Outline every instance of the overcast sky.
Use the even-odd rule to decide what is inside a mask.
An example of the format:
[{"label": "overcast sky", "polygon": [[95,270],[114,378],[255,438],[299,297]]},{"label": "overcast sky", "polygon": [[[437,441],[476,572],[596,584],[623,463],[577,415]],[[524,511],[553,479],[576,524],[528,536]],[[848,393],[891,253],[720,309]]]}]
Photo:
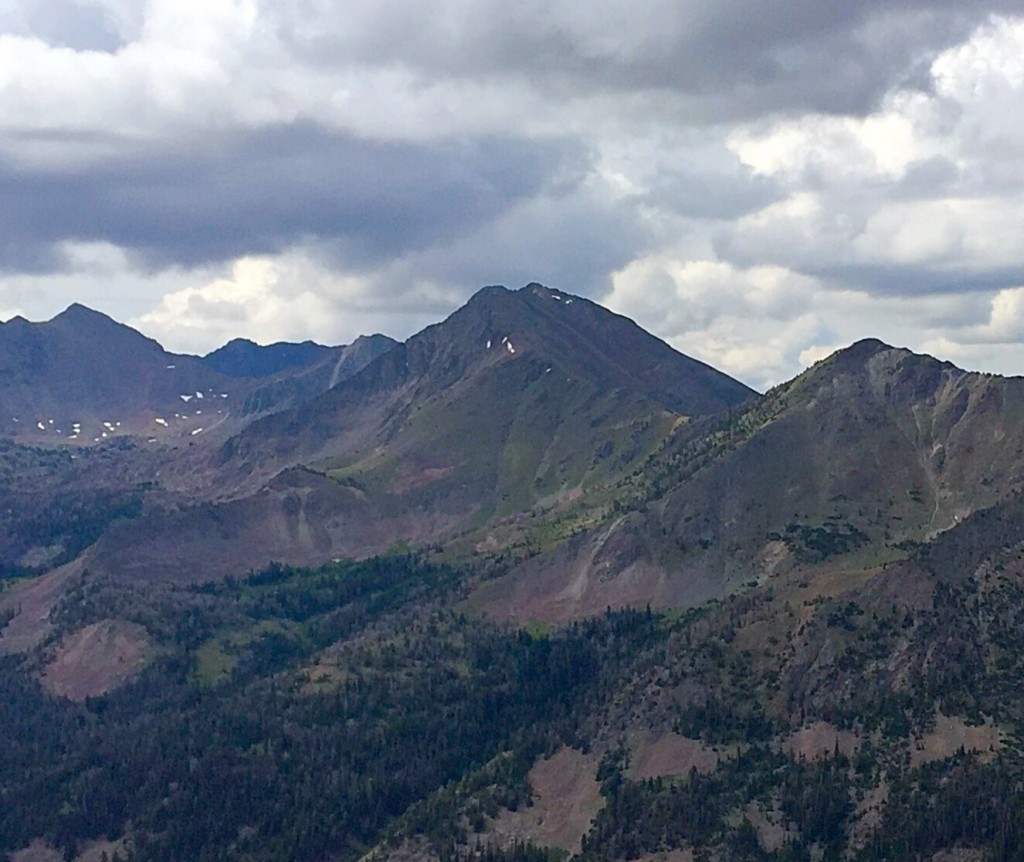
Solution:
[{"label": "overcast sky", "polygon": [[544,0],[0,0],[0,318],[47,319],[77,300],[130,323],[174,350],[203,353],[236,336],[342,343],[376,330],[401,339],[452,311],[482,285],[538,281],[603,302],[686,352],[763,389],[838,347],[869,335],[981,370],[1024,375],[1024,1],[824,0]]}]

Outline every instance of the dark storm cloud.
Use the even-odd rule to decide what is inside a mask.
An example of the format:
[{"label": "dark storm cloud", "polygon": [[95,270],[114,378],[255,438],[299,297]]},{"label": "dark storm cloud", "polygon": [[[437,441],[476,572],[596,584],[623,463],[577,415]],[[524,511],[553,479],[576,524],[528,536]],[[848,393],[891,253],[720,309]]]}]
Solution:
[{"label": "dark storm cloud", "polygon": [[1024,284],[1024,266],[1004,267],[990,267],[981,271],[963,266],[952,266],[941,268],[925,265],[901,265],[896,262],[874,265],[864,264],[806,267],[805,273],[848,288],[868,291],[878,297],[911,297],[941,294],[958,295],[970,293],[984,294]]},{"label": "dark storm cloud", "polygon": [[717,219],[733,219],[762,208],[784,197],[784,192],[775,181],[753,175],[749,169],[737,165],[733,171],[715,170],[702,170],[695,167],[663,171],[654,180],[644,202],[659,209],[687,217]]},{"label": "dark storm cloud", "polygon": [[1024,11],[1023,0],[997,0],[977,7],[954,0],[867,0],[833,3],[816,0],[737,0],[727,3],[708,3],[703,0],[650,0],[633,4],[595,0],[582,15],[576,3],[559,0],[543,5],[494,3],[356,3],[344,15],[329,2],[267,9],[276,20],[276,33],[303,59],[325,65],[397,65],[417,70],[427,79],[516,77],[563,96],[626,91],[668,91],[686,100],[688,119],[721,120],[760,116],[773,111],[867,112],[892,85],[927,85],[926,64],[936,52],[959,41],[992,13]]},{"label": "dark storm cloud", "polygon": [[647,250],[651,238],[638,219],[632,202],[611,200],[595,191],[581,189],[572,194],[546,196],[529,201],[505,219],[485,228],[469,241],[454,248],[435,249],[421,262],[425,270],[446,281],[463,284],[469,290],[493,281],[517,287],[535,280],[586,295],[598,296],[608,289],[610,274]]},{"label": "dark storm cloud", "polygon": [[549,182],[571,182],[584,162],[580,148],[564,143],[491,138],[426,144],[370,141],[309,126],[293,126],[203,139],[176,152],[170,144],[81,169],[36,170],[0,164],[0,245],[0,267],[10,270],[51,260],[51,246],[64,240],[113,242],[151,266],[192,265],[250,254],[278,252],[302,241],[330,240],[343,246],[350,264],[398,256],[433,243],[448,242],[492,219],[520,200],[538,194]]},{"label": "dark storm cloud", "polygon": [[961,178],[961,174],[957,166],[951,159],[943,157],[933,157],[911,165],[893,189],[893,197],[904,199],[931,199],[947,192],[955,192],[957,185]]}]

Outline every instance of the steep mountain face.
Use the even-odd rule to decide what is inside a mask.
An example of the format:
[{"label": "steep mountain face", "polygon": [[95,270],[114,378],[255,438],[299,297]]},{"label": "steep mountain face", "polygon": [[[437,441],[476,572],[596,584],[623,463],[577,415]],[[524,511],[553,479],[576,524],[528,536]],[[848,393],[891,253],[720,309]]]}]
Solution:
[{"label": "steep mountain face", "polygon": [[[237,458],[251,452],[257,458],[284,458],[305,462],[393,441],[414,414],[444,406],[445,422],[459,421],[460,401],[471,402],[511,365],[518,371],[508,381],[493,387],[491,409],[501,411],[503,402],[518,401],[521,389],[536,384],[540,374],[553,375],[540,386],[553,393],[581,385],[596,392],[629,393],[680,416],[706,415],[752,398],[753,391],[722,373],[677,352],[627,320],[588,301],[532,284],[516,292],[500,287],[485,288],[444,322],[427,328],[323,398],[289,414],[259,424],[231,443],[225,457]],[[456,436],[439,427],[425,432],[435,438]],[[482,424],[504,424],[497,417]],[[537,418],[544,422],[543,408]]]},{"label": "steep mountain face", "polygon": [[170,354],[154,341],[84,306],[74,305],[47,323],[31,323],[18,318],[0,326],[0,435],[10,435],[0,446],[0,509],[7,514],[0,522],[0,572],[5,576],[39,573],[71,561],[116,522],[133,519],[153,509],[164,513],[188,502],[178,493],[176,477],[202,467],[199,453],[209,440],[223,440],[257,418],[313,398],[365,366],[395,343],[381,335],[358,339],[350,346],[317,350],[322,359],[309,367],[286,369],[269,378],[243,379],[224,375],[196,357]]},{"label": "steep mountain face", "polygon": [[[675,351],[626,320],[580,298],[532,285],[518,291],[487,287],[451,317],[390,350],[319,397],[259,421],[223,445],[214,464],[188,473],[206,483],[193,491],[216,499],[216,522],[237,524],[250,539],[239,541],[239,533],[214,528],[206,507],[175,513],[173,539],[166,541],[168,518],[162,511],[103,538],[89,559],[96,570],[210,577],[265,564],[271,559],[296,562],[380,552],[398,540],[418,545],[502,519],[529,517],[535,508],[564,507],[587,489],[618,475],[647,456],[677,421],[744,401],[753,394],[747,387]],[[315,467],[290,473],[288,494],[273,493],[274,477],[297,466]],[[156,561],[132,549],[163,547]]]},{"label": "steep mountain face", "polygon": [[394,340],[382,335],[359,336],[352,344],[328,349],[316,362],[278,372],[268,379],[260,381],[247,396],[242,405],[241,414],[248,420],[295,407],[309,401],[357,373],[376,359],[397,345]]},{"label": "steep mountain face", "polygon": [[29,440],[93,442],[126,433],[164,435],[172,426],[188,432],[199,426],[193,421],[201,399],[209,402],[206,425],[223,422],[225,402],[238,398],[239,389],[235,382],[205,367],[199,359],[166,353],[159,344],[97,312],[75,304],[47,323],[30,323],[19,317],[0,325],[0,401],[5,407],[0,419],[0,433]]},{"label": "steep mountain face", "polygon": [[[447,804],[460,813],[490,810],[476,836],[461,834],[465,846],[527,842],[567,849],[582,845],[582,859],[630,859],[673,850],[714,859],[1012,859],[1024,840],[1020,787],[1024,625],[1024,498],[1017,490],[989,508],[969,515],[900,559],[873,566],[846,561],[767,575],[763,584],[666,626],[667,640],[634,664],[634,675],[588,720],[587,743],[556,752],[549,760],[579,764],[565,793],[577,804],[588,802],[588,781],[601,780],[601,799],[592,804],[595,818],[564,837],[543,829],[544,815],[553,813],[548,758],[537,757],[526,778],[538,817],[519,803],[495,810],[484,791],[468,801],[440,792],[434,806]],[[373,854],[377,860],[397,859],[412,846],[428,857],[442,854],[417,835],[411,818]]]},{"label": "steep mountain face", "polygon": [[31,443],[86,445],[129,435],[163,440],[190,439],[202,434],[226,437],[257,417],[285,409],[317,395],[359,370],[395,344],[384,336],[363,337],[347,347],[327,348],[312,344],[259,346],[235,342],[205,358],[168,353],[155,341],[101,314],[76,303],[50,321],[35,324],[18,317],[0,325],[0,433]]},{"label": "steep mountain face", "polygon": [[662,607],[708,599],[781,570],[833,564],[839,558],[861,565],[891,559],[1007,496],[1024,483],[1024,379],[967,373],[949,364],[867,340],[839,353],[728,416],[680,427],[634,476],[621,483],[622,514],[569,543],[549,559],[531,559],[505,579],[488,585],[477,599],[498,614],[562,620],[606,606],[650,601]]},{"label": "steep mountain face", "polygon": [[[1004,496],[1024,481],[1024,379],[965,373],[952,365],[873,342],[863,342],[839,353],[773,393],[719,432],[725,436],[725,451],[702,471],[700,448],[686,443],[668,455],[664,465],[702,472],[684,487],[669,492],[659,506],[658,519],[683,541],[729,547],[737,543],[759,553],[758,534],[798,535],[790,544],[791,555],[810,557],[830,551],[805,545],[810,531],[825,530],[841,545],[843,528],[862,532],[869,544],[894,546],[907,541],[922,541]],[[651,480],[658,483],[656,467]]]}]

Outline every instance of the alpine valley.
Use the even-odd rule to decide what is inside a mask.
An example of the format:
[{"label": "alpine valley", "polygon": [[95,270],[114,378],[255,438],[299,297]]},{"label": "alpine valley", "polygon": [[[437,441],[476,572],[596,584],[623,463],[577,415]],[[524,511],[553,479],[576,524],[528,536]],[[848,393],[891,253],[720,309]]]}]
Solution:
[{"label": "alpine valley", "polygon": [[341,347],[235,341],[203,358],[172,354],[135,331],[78,304],[44,324],[14,318],[0,328],[0,851],[15,862],[130,860],[337,860],[341,862],[554,862],[562,860],[924,860],[958,862],[1024,859],[1024,379],[974,373],[873,340],[858,342],[762,395],[584,298],[533,283],[517,291],[487,286],[447,319],[400,343],[376,334]]}]

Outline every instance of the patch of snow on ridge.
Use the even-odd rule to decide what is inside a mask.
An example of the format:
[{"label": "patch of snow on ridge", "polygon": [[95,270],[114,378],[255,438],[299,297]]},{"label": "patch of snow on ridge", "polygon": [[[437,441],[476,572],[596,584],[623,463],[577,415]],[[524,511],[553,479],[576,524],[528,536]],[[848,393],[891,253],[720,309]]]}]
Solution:
[{"label": "patch of snow on ridge", "polygon": [[204,429],[202,427],[194,429],[191,433],[191,436],[195,436],[201,433]]}]

